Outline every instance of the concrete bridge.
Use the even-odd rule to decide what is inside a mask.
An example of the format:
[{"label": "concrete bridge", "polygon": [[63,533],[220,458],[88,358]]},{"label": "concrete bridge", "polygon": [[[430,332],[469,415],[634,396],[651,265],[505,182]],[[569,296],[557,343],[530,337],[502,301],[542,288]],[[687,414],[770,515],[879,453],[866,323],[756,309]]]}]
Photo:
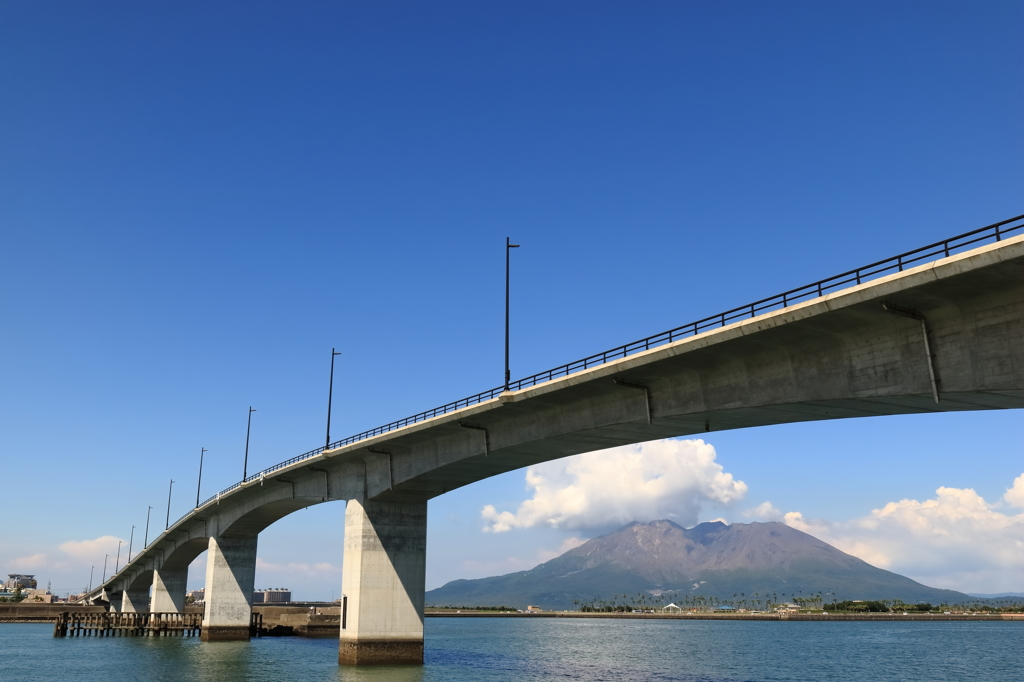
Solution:
[{"label": "concrete bridge", "polygon": [[886,415],[1024,407],[1024,225],[1023,216],[649,338],[512,384],[512,391],[497,389],[313,451],[255,475],[208,500],[174,524],[89,596],[110,601],[119,611],[183,612],[188,564],[208,550],[202,640],[248,639],[258,539],[261,530],[296,510],[331,501],[346,501],[339,663],[422,663],[427,500],[457,488],[503,472],[574,454],[662,438],[783,423]]}]

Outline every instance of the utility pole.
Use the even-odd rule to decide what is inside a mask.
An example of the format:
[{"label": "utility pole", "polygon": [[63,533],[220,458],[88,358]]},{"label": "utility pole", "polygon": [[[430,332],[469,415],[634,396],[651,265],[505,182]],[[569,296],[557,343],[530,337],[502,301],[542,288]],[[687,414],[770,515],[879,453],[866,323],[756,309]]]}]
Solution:
[{"label": "utility pole", "polygon": [[509,292],[510,288],[510,250],[513,248],[519,248],[520,245],[510,243],[510,238],[506,237],[505,290],[505,361],[504,384],[504,390],[509,392],[510,377],[509,354],[509,318],[510,296]]},{"label": "utility pole", "polygon": [[249,441],[251,426],[251,413],[257,411],[250,406],[249,411],[247,428],[247,432],[245,452],[245,457],[243,467],[243,476],[242,481],[244,482],[247,476],[247,461],[249,445]]},{"label": "utility pole", "polygon": [[332,346],[331,365],[329,387],[329,395],[327,419],[327,429],[325,445],[326,450],[330,444],[330,432],[331,410],[333,390],[334,358],[342,353],[340,352],[336,352]]},{"label": "utility pole", "polygon": [[144,539],[144,551],[148,546],[148,529],[150,521],[150,516],[152,507],[150,504],[147,511],[147,519],[145,532]]},{"label": "utility pole", "polygon": [[165,524],[165,530],[169,529],[169,513],[171,502],[171,493],[173,488],[173,484],[175,481],[171,478],[170,482],[168,499],[167,512]]},{"label": "utility pole", "polygon": [[199,476],[198,478],[197,489],[196,508],[198,508],[200,504],[201,477],[202,473],[203,461],[203,456],[207,450],[205,448],[201,448],[201,456],[199,470]]}]

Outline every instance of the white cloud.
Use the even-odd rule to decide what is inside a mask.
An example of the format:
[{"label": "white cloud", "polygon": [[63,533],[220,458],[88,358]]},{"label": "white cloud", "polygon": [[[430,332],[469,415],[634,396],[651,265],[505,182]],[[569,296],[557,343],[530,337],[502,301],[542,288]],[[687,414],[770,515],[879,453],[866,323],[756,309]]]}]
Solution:
[{"label": "white cloud", "polygon": [[462,561],[459,565],[461,571],[460,578],[471,578],[501,575],[532,569],[540,563],[534,558],[525,558],[509,556],[502,559],[481,560],[469,559]]},{"label": "white cloud", "polygon": [[742,511],[742,515],[746,518],[756,519],[768,521],[779,521],[783,520],[783,513],[778,509],[769,501],[766,501],[761,504],[753,508],[746,509]]},{"label": "white cloud", "polygon": [[587,540],[575,537],[566,538],[562,543],[559,548],[555,550],[546,550],[542,549],[538,551],[538,557],[541,563],[543,563],[562,555],[562,554],[583,544]]},{"label": "white cloud", "polygon": [[503,532],[513,529],[542,526],[571,529],[605,527],[631,522],[670,518],[683,525],[696,524],[702,507],[707,503],[726,506],[743,499],[747,491],[746,484],[735,479],[718,464],[714,447],[701,440],[678,440],[670,439],[583,454],[528,467],[525,480],[533,496],[521,503],[516,512],[498,512],[492,504],[483,507],[484,531]]},{"label": "white cloud", "polygon": [[[45,552],[39,552],[5,561],[4,565],[12,572],[33,572],[37,574],[44,572],[50,575],[78,571],[88,572],[89,567],[94,566],[97,578],[102,571],[105,555],[109,555],[106,567],[111,570],[116,562],[115,558],[119,538],[112,536],[102,536],[96,539],[77,541],[67,541],[57,546],[63,555]],[[126,556],[122,551],[122,562]]]},{"label": "white cloud", "polygon": [[[806,519],[798,512],[786,513],[785,522],[872,564],[913,578],[928,585],[972,592],[1021,591],[1024,587],[1024,513],[1010,514],[1001,512],[1002,502],[989,503],[972,489],[940,487],[933,499],[921,501],[907,499],[890,503],[862,518],[843,523]],[[1021,475],[1003,497],[1005,503],[1024,508],[1024,475]]]},{"label": "white cloud", "polygon": [[1024,509],[1024,473],[1015,479],[1013,485],[1006,492],[1003,498],[1005,502],[1015,507]]},{"label": "white cloud", "polygon": [[81,561],[94,561],[98,558],[101,562],[104,555],[109,554],[112,558],[116,554],[119,540],[127,552],[127,542],[116,537],[107,535],[92,540],[74,541],[69,541],[59,544],[58,548],[72,557]]},{"label": "white cloud", "polygon": [[7,562],[7,566],[17,572],[35,570],[50,566],[50,562],[46,554],[40,553],[29,556],[16,558]]}]

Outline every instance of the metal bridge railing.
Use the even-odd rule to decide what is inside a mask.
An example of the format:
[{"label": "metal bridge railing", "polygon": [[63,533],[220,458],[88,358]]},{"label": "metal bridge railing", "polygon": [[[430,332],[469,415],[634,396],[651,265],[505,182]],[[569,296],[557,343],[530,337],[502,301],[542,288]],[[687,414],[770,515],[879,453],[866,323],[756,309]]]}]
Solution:
[{"label": "metal bridge railing", "polygon": [[[819,297],[928,261],[946,257],[983,243],[998,242],[1007,236],[1024,229],[1024,215],[1015,217],[904,253],[693,322],[511,382],[508,390],[519,390],[566,376],[713,329]],[[348,445],[469,406],[497,398],[505,389],[501,386],[335,441],[327,447],[320,447],[279,463],[250,476],[214,495],[176,521],[175,525],[243,484],[299,462],[319,455],[326,450]]]}]

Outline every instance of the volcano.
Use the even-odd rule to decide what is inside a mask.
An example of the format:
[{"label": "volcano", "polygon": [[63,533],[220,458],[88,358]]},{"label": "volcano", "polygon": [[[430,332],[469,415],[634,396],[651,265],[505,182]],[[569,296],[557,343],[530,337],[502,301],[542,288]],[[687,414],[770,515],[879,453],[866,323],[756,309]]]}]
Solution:
[{"label": "volcano", "polygon": [[972,598],[960,592],[929,587],[903,576],[873,566],[799,530],[777,522],[741,524],[703,523],[687,530],[667,519],[645,523],[631,523],[612,533],[595,538],[527,571],[474,580],[455,580],[426,593],[427,605],[504,605],[522,608],[529,604],[553,610],[574,608],[574,600],[589,602],[636,595],[657,596],[665,594],[676,600],[699,596],[733,601],[771,598],[775,603],[820,594],[829,601],[900,599],[907,603],[928,602],[934,604],[968,602]]}]

